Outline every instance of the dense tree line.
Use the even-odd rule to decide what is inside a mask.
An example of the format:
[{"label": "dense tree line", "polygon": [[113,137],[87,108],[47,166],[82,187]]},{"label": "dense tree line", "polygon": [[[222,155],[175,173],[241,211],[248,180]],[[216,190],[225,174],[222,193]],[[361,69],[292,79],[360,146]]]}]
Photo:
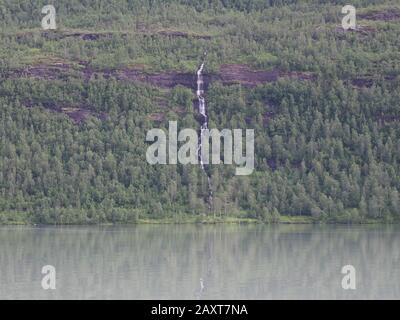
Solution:
[{"label": "dense tree line", "polygon": [[[367,35],[337,33],[334,26],[340,23],[340,2],[330,5],[315,1],[170,1],[58,1],[60,13],[73,13],[77,16],[62,17],[60,24],[65,28],[114,30],[113,36],[90,41],[68,37],[51,39],[34,29],[17,31],[20,24],[25,28],[35,28],[37,1],[4,2],[0,4],[1,22],[8,27],[1,33],[0,64],[0,222],[25,221],[36,223],[125,223],[147,218],[179,217],[183,215],[254,218],[271,222],[279,220],[280,215],[312,217],[317,220],[362,222],[370,219],[397,220],[400,213],[400,83],[399,22],[369,22],[378,30]],[[195,72],[205,49],[207,53],[206,73],[216,73],[223,63],[244,63],[260,69],[312,72],[316,77],[312,80],[289,78],[251,88],[236,84],[228,86],[218,82],[210,84],[206,94],[211,128],[255,128],[256,168],[252,176],[240,177],[234,175],[234,165],[210,166],[206,169],[212,177],[214,198],[212,210],[208,210],[206,176],[199,166],[181,165],[152,166],[146,163],[146,132],[155,127],[167,128],[169,120],[177,120],[180,128],[199,128],[194,102],[194,90],[180,86],[167,90],[143,84],[98,78],[86,81],[71,73],[65,81],[8,77],[11,71],[52,58],[73,64],[87,60],[94,69],[119,68],[142,64],[147,72],[180,71]],[[194,34],[212,35],[211,40],[146,34],[155,27],[167,29],[188,29]],[[60,112],[62,108],[88,109],[91,115],[76,123]],[[351,84],[354,79],[366,77],[371,80],[371,85],[357,88]],[[360,5],[387,4],[391,1],[359,1]],[[143,23],[146,30],[140,33]]]}]

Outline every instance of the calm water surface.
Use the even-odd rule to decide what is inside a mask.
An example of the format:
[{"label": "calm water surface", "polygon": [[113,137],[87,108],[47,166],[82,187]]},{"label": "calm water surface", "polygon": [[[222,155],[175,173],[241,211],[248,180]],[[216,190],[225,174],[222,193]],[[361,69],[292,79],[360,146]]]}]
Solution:
[{"label": "calm water surface", "polygon": [[[126,227],[0,227],[0,299],[227,299],[400,299],[400,226],[327,226],[293,225],[268,226],[252,225],[220,225],[216,226],[188,225],[141,225]],[[44,291],[41,287],[41,270],[44,265],[52,265],[56,268],[57,289]],[[341,268],[349,263],[356,268],[357,290],[343,290]],[[203,279],[203,291],[199,280]]]}]

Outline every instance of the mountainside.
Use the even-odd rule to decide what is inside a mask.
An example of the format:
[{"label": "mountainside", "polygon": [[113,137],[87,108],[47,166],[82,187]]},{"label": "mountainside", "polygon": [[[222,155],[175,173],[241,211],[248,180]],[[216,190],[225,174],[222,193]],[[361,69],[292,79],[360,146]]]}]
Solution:
[{"label": "mountainside", "polygon": [[[55,1],[57,30],[41,29],[42,9],[47,1],[0,1],[0,223],[130,223],[142,220],[186,221],[252,219],[269,222],[300,220],[338,222],[397,221],[400,217],[400,7],[397,0],[358,0],[353,3],[357,10],[357,29],[344,31],[341,24],[344,1],[333,1],[237,0],[166,0]],[[151,165],[146,160],[146,133],[153,128],[168,129],[169,121],[177,121],[179,129],[192,128],[199,131],[202,121],[198,108],[196,73],[204,59],[204,97],[207,105],[208,127],[222,129],[255,129],[255,170],[248,176],[235,176],[236,165],[208,165],[203,172],[201,165]],[[212,178],[212,200],[210,205],[208,176]]]}]

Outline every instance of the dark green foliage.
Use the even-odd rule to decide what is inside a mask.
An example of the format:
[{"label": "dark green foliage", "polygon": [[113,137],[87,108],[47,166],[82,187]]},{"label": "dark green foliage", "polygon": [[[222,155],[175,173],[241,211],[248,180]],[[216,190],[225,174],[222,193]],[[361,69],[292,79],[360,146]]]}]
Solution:
[{"label": "dark green foliage", "polygon": [[[378,31],[365,35],[353,33],[339,34],[334,31],[341,19],[341,1],[328,5],[321,1],[192,1],[186,0],[150,1],[56,1],[60,28],[81,28],[96,31],[116,31],[112,37],[90,41],[75,38],[47,39],[38,30],[18,31],[18,28],[39,28],[41,4],[34,1],[3,1],[0,5],[0,19],[3,25],[0,42],[0,223],[20,222],[66,224],[79,223],[134,223],[140,219],[177,217],[183,214],[252,218],[277,223],[280,215],[310,216],[319,221],[362,222],[371,219],[393,221],[400,217],[400,52],[400,22],[368,22]],[[211,166],[207,169],[212,176],[214,196],[213,210],[209,213],[206,198],[208,193],[206,176],[199,166],[166,165],[152,166],[147,164],[145,156],[148,145],[145,141],[146,131],[156,127],[167,128],[169,120],[178,120],[179,127],[200,128],[192,102],[196,98],[193,90],[180,86],[167,90],[139,83],[100,78],[86,81],[72,73],[64,80],[9,78],[9,72],[53,57],[75,65],[83,59],[96,71],[141,64],[148,72],[183,71],[195,72],[205,49],[208,53],[206,72],[215,74],[223,63],[245,63],[257,68],[285,71],[306,71],[315,73],[315,80],[288,78],[251,88],[239,84],[226,86],[214,81],[206,93],[211,128],[255,128],[256,169],[251,176],[239,177],[234,175],[234,166]],[[146,34],[155,28],[187,30],[193,35],[212,35],[211,40]],[[76,123],[59,111],[72,107],[89,111],[87,118]],[[370,86],[354,87],[351,81],[367,77],[373,80]],[[357,1],[360,6],[392,3],[388,1]]]}]

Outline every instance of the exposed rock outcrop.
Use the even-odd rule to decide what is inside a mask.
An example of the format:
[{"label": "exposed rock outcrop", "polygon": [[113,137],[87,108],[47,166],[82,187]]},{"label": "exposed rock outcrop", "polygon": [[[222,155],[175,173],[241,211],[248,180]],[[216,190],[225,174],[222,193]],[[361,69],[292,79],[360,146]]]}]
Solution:
[{"label": "exposed rock outcrop", "polygon": [[398,8],[393,8],[383,11],[376,11],[360,14],[357,15],[357,18],[361,19],[379,21],[387,21],[400,20],[400,9]]},{"label": "exposed rock outcrop", "polygon": [[316,78],[312,73],[300,72],[284,72],[277,69],[267,70],[252,70],[249,66],[241,64],[226,64],[221,66],[219,73],[213,78],[219,80],[224,84],[230,84],[239,83],[245,86],[249,86],[250,87],[259,85],[259,84],[277,81],[279,78],[286,77],[294,78],[304,80],[312,80]]},{"label": "exposed rock outcrop", "polygon": [[[139,68],[107,69],[98,70],[93,68],[86,62],[80,62],[80,68],[64,63],[40,64],[20,69],[13,70],[6,76],[11,78],[30,77],[48,80],[65,79],[72,77],[82,78],[86,81],[97,78],[102,77],[107,79],[112,78],[123,81],[134,81],[146,83],[163,88],[171,88],[180,85],[190,88],[195,89],[195,81],[196,75],[192,73],[178,72],[172,71],[161,73],[147,73]],[[279,78],[286,77],[294,78],[304,80],[312,80],[316,78],[312,73],[298,72],[284,72],[276,69],[264,71],[253,70],[246,65],[234,64],[226,64],[221,66],[219,72],[214,74],[203,74],[204,82],[206,90],[211,81],[220,81],[226,85],[238,83],[248,87],[252,87],[264,83],[277,81]]]}]

